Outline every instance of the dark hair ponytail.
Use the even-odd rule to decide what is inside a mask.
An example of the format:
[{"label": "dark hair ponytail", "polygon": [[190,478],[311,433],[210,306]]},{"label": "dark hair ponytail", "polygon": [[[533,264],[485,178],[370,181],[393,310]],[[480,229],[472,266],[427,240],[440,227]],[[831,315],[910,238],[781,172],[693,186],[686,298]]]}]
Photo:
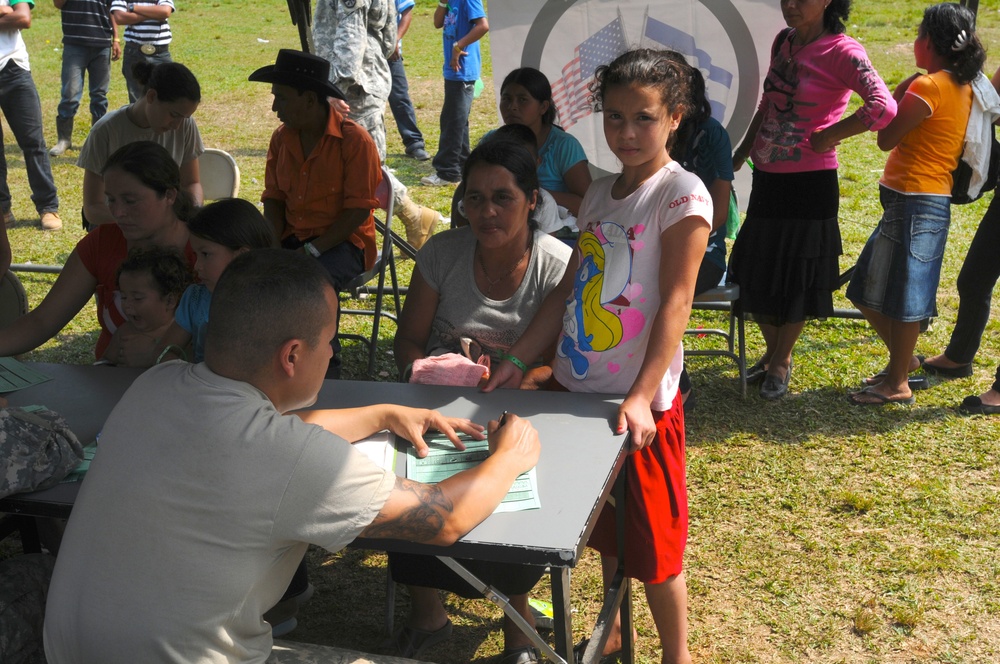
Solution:
[{"label": "dark hair ponytail", "polygon": [[979,75],[986,60],[986,52],[975,31],[975,15],[967,8],[956,3],[942,3],[928,7],[925,11],[919,30],[920,35],[929,38],[932,48],[948,64],[948,68],[959,83],[963,84],[971,82]]},{"label": "dark hair ponytail", "polygon": [[843,34],[846,30],[846,21],[848,20],[851,8],[851,0],[832,0],[824,11],[823,20],[823,25],[824,29],[832,34]]},{"label": "dark hair ponytail", "polygon": [[187,223],[190,234],[225,247],[233,251],[241,249],[261,249],[276,246],[273,227],[263,216],[254,204],[245,200],[236,198],[220,199],[200,209]]},{"label": "dark hair ponytail", "polygon": [[200,102],[201,98],[200,85],[192,72],[183,64],[172,62],[153,64],[141,60],[133,66],[133,75],[144,91],[155,90],[160,101],[169,102],[185,99],[194,102]]}]

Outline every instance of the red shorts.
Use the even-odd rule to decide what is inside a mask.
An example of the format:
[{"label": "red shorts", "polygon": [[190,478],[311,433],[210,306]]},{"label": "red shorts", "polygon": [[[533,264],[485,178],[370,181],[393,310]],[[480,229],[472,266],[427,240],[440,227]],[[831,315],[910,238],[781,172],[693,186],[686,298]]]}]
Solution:
[{"label": "red shorts", "polygon": [[[652,411],[657,427],[657,436],[651,445],[627,456],[625,468],[627,474],[624,550],[625,572],[627,576],[649,584],[660,583],[680,573],[688,534],[688,509],[686,488],[683,408],[679,392],[669,411]],[[606,503],[588,543],[604,555],[618,556],[614,509]]]}]

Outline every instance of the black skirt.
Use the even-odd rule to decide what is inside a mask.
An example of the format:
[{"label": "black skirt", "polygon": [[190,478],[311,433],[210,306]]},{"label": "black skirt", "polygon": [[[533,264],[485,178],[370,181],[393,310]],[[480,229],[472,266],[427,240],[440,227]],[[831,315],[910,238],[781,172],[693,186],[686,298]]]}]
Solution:
[{"label": "black skirt", "polygon": [[838,220],[839,202],[839,184],[836,170],[813,171],[798,173],[768,173],[757,169],[753,175],[753,184],[745,221],[734,243],[729,262],[729,280],[739,285],[741,303],[748,317],[758,322],[777,326],[833,316],[832,293],[839,288],[839,259],[842,249]]}]

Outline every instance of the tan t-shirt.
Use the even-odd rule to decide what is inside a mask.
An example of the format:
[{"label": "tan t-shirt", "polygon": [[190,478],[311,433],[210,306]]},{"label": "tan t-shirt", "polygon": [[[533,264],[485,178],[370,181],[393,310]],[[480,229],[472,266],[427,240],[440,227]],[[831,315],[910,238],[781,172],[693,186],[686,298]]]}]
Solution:
[{"label": "tan t-shirt", "polygon": [[265,663],[272,646],[271,629],[261,616],[281,598],[309,543],[335,552],[350,543],[379,514],[396,479],[338,437],[297,417],[279,414],[264,394],[251,385],[214,374],[204,365],[173,362],[151,368],[135,381],[110,416],[102,432],[98,451],[79,492],[62,544],[49,591],[45,627],[45,650],[49,664],[110,662],[175,663]]}]

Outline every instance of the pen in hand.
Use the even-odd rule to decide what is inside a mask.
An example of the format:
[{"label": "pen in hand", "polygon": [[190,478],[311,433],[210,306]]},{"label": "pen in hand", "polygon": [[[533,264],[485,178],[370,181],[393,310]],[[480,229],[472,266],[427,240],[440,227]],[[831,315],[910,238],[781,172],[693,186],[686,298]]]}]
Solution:
[{"label": "pen in hand", "polygon": [[498,428],[504,426],[506,417],[508,411],[504,410],[501,415],[498,419]]}]

